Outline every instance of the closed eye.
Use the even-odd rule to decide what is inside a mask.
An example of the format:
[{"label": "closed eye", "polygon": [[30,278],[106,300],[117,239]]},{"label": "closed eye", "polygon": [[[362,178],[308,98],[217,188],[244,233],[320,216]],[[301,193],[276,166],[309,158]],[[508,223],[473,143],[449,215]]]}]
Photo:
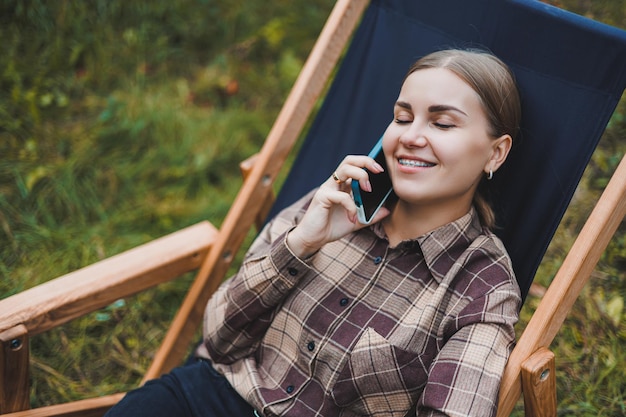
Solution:
[{"label": "closed eye", "polygon": [[409,124],[413,121],[411,120],[409,120],[397,118],[393,120],[396,122],[394,123],[401,124]]},{"label": "closed eye", "polygon": [[434,122],[433,125],[438,128],[440,129],[444,129],[445,130],[454,128],[457,125],[444,123]]}]

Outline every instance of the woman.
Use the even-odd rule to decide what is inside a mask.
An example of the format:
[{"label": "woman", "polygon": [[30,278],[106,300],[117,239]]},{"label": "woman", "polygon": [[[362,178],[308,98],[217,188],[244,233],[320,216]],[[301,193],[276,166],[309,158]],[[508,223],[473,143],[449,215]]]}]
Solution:
[{"label": "woman", "polygon": [[176,370],[128,395],[110,415],[155,415],[225,416],[254,415],[277,416],[396,416],[467,415],[486,416],[495,414],[500,378],[515,339],[513,328],[522,302],[508,256],[500,240],[490,230],[494,225],[494,215],[479,190],[479,185],[492,177],[507,157],[520,120],[520,104],[513,77],[504,64],[488,52],[451,50],[432,53],[411,66],[394,107],[393,118],[383,136],[383,152],[397,199],[392,206],[381,209],[369,227],[356,222],[356,208],[350,194],[350,181],[357,181],[365,192],[371,189],[366,170],[381,172],[383,168],[367,156],[347,156],[322,186],[277,216],[254,242],[239,272],[221,286],[206,306],[204,341],[198,352],[199,362]]}]

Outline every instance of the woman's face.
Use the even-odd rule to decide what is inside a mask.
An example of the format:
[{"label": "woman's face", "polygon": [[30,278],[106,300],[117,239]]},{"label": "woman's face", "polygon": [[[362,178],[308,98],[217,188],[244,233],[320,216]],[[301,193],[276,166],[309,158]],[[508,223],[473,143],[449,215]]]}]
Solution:
[{"label": "woman's face", "polygon": [[478,184],[484,173],[497,168],[491,160],[497,150],[496,141],[488,135],[488,122],[477,93],[459,77],[447,69],[432,68],[419,70],[409,75],[403,85],[394,108],[394,118],[384,134],[383,148],[395,191],[402,202],[417,206],[451,213],[452,220],[463,215],[468,211]]}]

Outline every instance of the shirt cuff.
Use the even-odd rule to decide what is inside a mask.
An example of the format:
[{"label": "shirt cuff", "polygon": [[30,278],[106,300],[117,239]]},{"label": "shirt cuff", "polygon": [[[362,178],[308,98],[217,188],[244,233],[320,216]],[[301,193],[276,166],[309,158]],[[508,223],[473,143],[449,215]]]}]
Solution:
[{"label": "shirt cuff", "polygon": [[287,236],[291,229],[283,234],[280,238],[276,240],[272,246],[270,253],[270,259],[277,273],[278,280],[275,284],[281,292],[292,288],[301,280],[312,272],[310,265],[304,260],[295,255],[287,245]]}]

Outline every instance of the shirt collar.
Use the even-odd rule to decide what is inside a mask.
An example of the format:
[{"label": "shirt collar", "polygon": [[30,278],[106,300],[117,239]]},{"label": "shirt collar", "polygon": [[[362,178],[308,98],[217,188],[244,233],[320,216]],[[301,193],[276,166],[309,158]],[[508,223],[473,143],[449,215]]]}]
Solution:
[{"label": "shirt collar", "polygon": [[[470,211],[465,215],[458,219],[414,239],[403,242],[398,246],[418,246],[422,253],[427,266],[435,279],[440,282],[448,271],[452,263],[461,256],[461,255],[476,238],[483,232],[479,217],[474,207],[471,207]],[[374,233],[380,237],[386,238],[381,222],[371,226]]]}]

